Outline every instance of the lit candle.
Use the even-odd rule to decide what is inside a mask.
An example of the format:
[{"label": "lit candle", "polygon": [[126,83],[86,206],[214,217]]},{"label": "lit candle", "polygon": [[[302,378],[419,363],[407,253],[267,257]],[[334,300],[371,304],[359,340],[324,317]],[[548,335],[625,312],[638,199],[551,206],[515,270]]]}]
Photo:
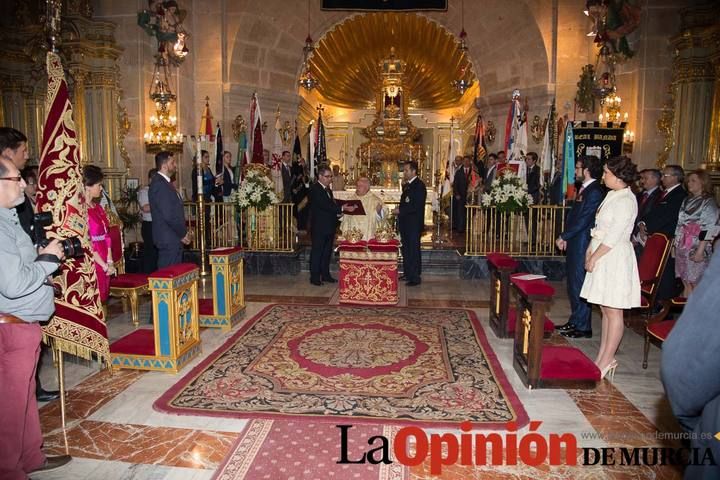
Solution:
[{"label": "lit candle", "polygon": [[627,123],[628,119],[628,114],[627,111],[624,115],[624,121],[626,121]]},{"label": "lit candle", "polygon": [[599,115],[599,121],[602,122],[603,120],[603,115],[601,112]]}]

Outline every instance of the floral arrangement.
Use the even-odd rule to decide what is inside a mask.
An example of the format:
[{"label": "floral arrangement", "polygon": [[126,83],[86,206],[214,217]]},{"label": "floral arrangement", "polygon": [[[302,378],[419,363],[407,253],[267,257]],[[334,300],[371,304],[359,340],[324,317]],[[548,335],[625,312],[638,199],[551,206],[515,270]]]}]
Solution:
[{"label": "floral arrangement", "polygon": [[520,212],[525,210],[533,203],[533,199],[528,193],[527,186],[519,176],[509,169],[505,169],[501,174],[501,176],[494,181],[490,193],[482,194],[481,203],[483,207],[496,207],[497,211],[502,213],[511,212]]},{"label": "floral arrangement", "polygon": [[248,169],[245,177],[242,181],[237,192],[234,195],[234,201],[242,208],[254,207],[260,211],[264,210],[272,204],[279,202],[279,199],[275,193],[273,181],[265,174],[261,171]]}]

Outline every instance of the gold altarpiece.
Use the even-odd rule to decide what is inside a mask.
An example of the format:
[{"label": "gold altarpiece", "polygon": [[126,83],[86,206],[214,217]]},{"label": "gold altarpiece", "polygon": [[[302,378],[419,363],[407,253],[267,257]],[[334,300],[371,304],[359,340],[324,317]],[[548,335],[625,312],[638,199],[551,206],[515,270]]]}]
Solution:
[{"label": "gold altarpiece", "polygon": [[[81,149],[81,161],[102,167],[106,176],[105,187],[112,198],[117,198],[127,176],[130,160],[123,143],[130,126],[120,98],[118,60],[123,50],[115,41],[116,24],[92,19],[91,0],[64,0],[62,4],[61,37],[60,54],[64,65],[74,111],[74,118]],[[45,117],[45,99],[47,87],[45,34],[40,19],[44,12],[39,10],[39,2],[27,2],[18,0],[10,7],[14,12],[14,28],[0,30],[0,41],[3,46],[3,60],[0,64],[0,124],[20,129],[28,138],[31,159],[37,164],[42,144],[42,133]]]},{"label": "gold altarpiece", "polygon": [[370,178],[372,184],[385,187],[400,187],[402,162],[413,160],[417,162],[419,167],[419,175],[428,181],[429,168],[425,168],[427,162],[425,148],[420,141],[421,134],[411,121],[407,113],[409,92],[403,82],[405,62],[397,57],[392,47],[389,56],[379,62],[378,66],[382,82],[376,96],[376,109],[375,118],[369,126],[363,129],[363,135],[370,140],[361,144],[356,150],[357,168],[361,175]]}]

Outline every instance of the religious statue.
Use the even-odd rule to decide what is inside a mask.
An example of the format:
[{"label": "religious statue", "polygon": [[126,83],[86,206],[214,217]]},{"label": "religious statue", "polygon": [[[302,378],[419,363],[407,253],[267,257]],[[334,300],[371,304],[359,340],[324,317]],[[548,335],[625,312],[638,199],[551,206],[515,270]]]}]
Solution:
[{"label": "religious statue", "polygon": [[138,12],[138,25],[146,31],[148,35],[156,37],[158,44],[158,54],[175,66],[179,66],[189,52],[186,42],[189,35],[182,24],[187,14],[185,10],[180,9],[176,0],[149,0],[147,9]]},{"label": "religious statue", "polygon": [[366,177],[362,177],[357,180],[355,194],[349,197],[348,200],[358,200],[362,203],[365,215],[349,214],[345,214],[342,219],[340,228],[344,235],[355,228],[363,233],[362,239],[366,241],[374,237],[378,224],[384,217],[383,203],[380,198],[370,191],[370,180]]}]

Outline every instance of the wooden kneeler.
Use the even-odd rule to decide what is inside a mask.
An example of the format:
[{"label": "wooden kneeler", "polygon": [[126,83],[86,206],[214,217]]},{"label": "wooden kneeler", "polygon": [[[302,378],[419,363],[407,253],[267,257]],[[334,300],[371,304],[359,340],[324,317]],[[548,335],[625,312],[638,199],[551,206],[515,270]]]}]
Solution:
[{"label": "wooden kneeler", "polygon": [[112,369],[128,369],[151,370],[177,373],[194,358],[201,353],[201,342],[199,334],[198,309],[198,286],[199,270],[195,264],[179,264],[156,271],[149,277],[149,288],[152,293],[152,303],[154,324],[152,329],[138,329],[110,344]]},{"label": "wooden kneeler", "polygon": [[244,288],[244,264],[242,247],[219,249],[209,252],[209,260],[212,270],[212,299],[199,299],[199,323],[201,327],[220,328],[224,331],[228,331],[239,322],[245,309]]},{"label": "wooden kneeler", "polygon": [[543,345],[543,319],[554,294],[554,287],[542,280],[525,281],[510,279],[517,295],[517,312],[522,312],[518,319],[513,348],[513,360],[514,368],[525,385],[529,388],[593,389],[600,380],[600,372],[596,365],[583,353],[577,348],[566,346]]},{"label": "wooden kneeler", "polygon": [[[490,274],[490,327],[498,338],[514,338],[517,321],[516,309],[510,306],[510,289],[511,277],[519,266],[519,262],[508,255],[503,253],[491,253],[487,257]],[[554,330],[554,323],[545,316],[543,328],[545,338],[549,338]]]}]

